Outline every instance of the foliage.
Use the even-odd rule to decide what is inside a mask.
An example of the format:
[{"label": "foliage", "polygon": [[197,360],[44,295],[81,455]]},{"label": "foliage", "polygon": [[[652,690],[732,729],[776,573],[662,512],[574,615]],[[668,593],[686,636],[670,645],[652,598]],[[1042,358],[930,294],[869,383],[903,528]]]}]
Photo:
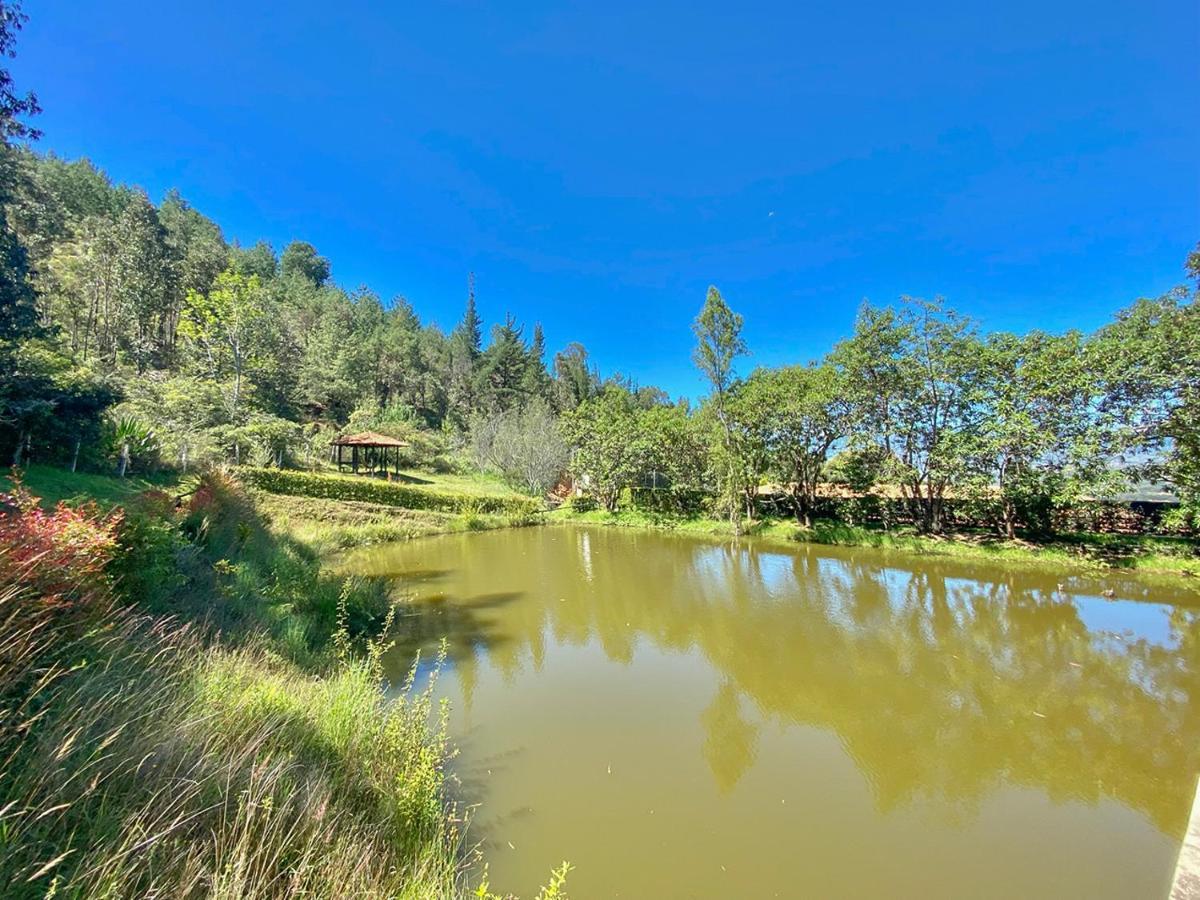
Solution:
[{"label": "foliage", "polygon": [[47,606],[76,605],[105,599],[109,586],[105,570],[118,547],[117,537],[123,518],[120,513],[102,514],[93,503],[72,507],[60,502],[51,512],[42,508],[14,471],[11,491],[0,495],[0,584],[21,584],[36,595],[36,602]]},{"label": "foliage", "polygon": [[748,501],[757,483],[751,480],[754,466],[746,457],[755,449],[745,443],[746,432],[753,429],[742,428],[741,441],[729,405],[729,396],[736,378],[734,362],[748,351],[741,334],[744,318],[731,310],[716,287],[709,287],[704,305],[692,326],[697,342],[693,355],[694,363],[708,381],[711,388],[710,403],[720,440],[718,452],[714,456],[714,473],[720,489],[719,496],[733,523],[735,532],[739,531],[743,507],[752,515],[754,506]]},{"label": "foliage", "polygon": [[583,402],[563,419],[564,432],[575,450],[569,466],[577,481],[596,497],[606,510],[612,511],[617,508],[621,489],[637,477],[642,470],[643,458],[639,444],[638,418],[632,395],[622,386],[609,384],[596,396]]},{"label": "foliage", "polygon": [[841,374],[829,364],[756,371],[746,383],[753,403],[765,411],[763,438],[769,468],[791,500],[797,520],[806,526],[811,525],[818,489],[832,446],[849,436],[851,411]]},{"label": "foliage", "polygon": [[105,437],[111,454],[117,457],[117,474],[121,477],[125,477],[132,462],[140,463],[145,467],[149,466],[157,459],[158,443],[154,430],[139,420],[131,416],[123,416],[109,424]]},{"label": "foliage", "polygon": [[848,387],[856,408],[857,442],[881,448],[890,462],[889,476],[902,486],[924,530],[938,532],[944,527],[944,499],[951,483],[963,484],[971,475],[968,464],[982,411],[974,401],[980,370],[980,347],[974,323],[945,308],[940,300],[928,301],[905,298],[900,310],[876,310],[864,305],[852,337],[835,348],[833,359]]},{"label": "foliage", "polygon": [[[33,93],[19,94],[15,91],[12,77],[7,68],[0,67],[0,142],[16,138],[37,139],[41,133],[21,120],[37,114],[41,111],[37,100]],[[19,2],[8,2],[0,6],[0,58],[14,56],[15,37],[27,21]]]},{"label": "foliage", "polygon": [[490,415],[478,415],[471,425],[472,453],[481,470],[496,469],[509,480],[535,496],[544,494],[558,482],[567,466],[569,453],[553,413],[544,401],[534,401],[521,408]]}]

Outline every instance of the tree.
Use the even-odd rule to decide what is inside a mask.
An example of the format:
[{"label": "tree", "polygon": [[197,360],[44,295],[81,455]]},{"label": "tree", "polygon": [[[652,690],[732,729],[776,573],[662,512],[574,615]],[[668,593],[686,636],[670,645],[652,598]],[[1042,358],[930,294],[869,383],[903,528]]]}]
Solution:
[{"label": "tree", "polygon": [[710,285],[703,308],[692,326],[697,341],[692,360],[711,385],[711,393],[709,399],[718,427],[720,438],[719,452],[716,463],[716,473],[725,505],[735,532],[741,531],[742,499],[746,494],[744,463],[728,408],[729,395],[736,378],[735,360],[748,352],[740,333],[744,323],[743,317],[731,310],[716,287]]},{"label": "tree", "polygon": [[545,364],[545,341],[542,326],[538,322],[534,327],[530,346],[527,354],[525,370],[522,380],[521,389],[526,398],[548,401],[552,393],[551,380]]},{"label": "tree", "polygon": [[153,364],[162,364],[174,341],[177,307],[174,301],[178,280],[173,258],[167,245],[167,233],[159,220],[157,212],[143,192],[137,192],[115,224],[113,268],[113,292],[119,316],[118,344],[141,374]]},{"label": "tree", "polygon": [[316,287],[323,287],[330,276],[330,265],[327,259],[320,256],[312,244],[301,241],[293,241],[284,250],[280,259],[280,272],[284,278],[299,278]]},{"label": "tree", "polygon": [[501,411],[512,408],[522,403],[528,396],[525,389],[529,360],[528,351],[523,340],[523,328],[517,324],[513,316],[508,313],[504,323],[494,326],[490,344],[479,359],[477,396],[481,407],[493,411]]},{"label": "tree", "polygon": [[567,347],[555,354],[553,365],[554,371],[554,393],[556,405],[560,410],[567,411],[574,409],[582,402],[596,395],[600,388],[599,374],[590,363],[586,349],[581,343],[571,342]]},{"label": "tree", "polygon": [[220,229],[215,223],[195,210],[174,188],[167,193],[158,211],[159,220],[165,230],[166,244],[171,256],[175,275],[168,321],[165,325],[167,340],[173,350],[179,314],[189,292],[205,293],[210,289],[217,276],[228,267],[229,253]]},{"label": "tree", "polygon": [[557,421],[544,400],[536,399],[520,408],[477,418],[472,427],[472,443],[475,459],[481,468],[496,468],[507,478],[534,495],[543,494],[556,484],[566,467],[569,455]]},{"label": "tree", "polygon": [[268,315],[261,284],[257,276],[241,276],[230,269],[219,275],[208,293],[189,292],[180,328],[181,333],[195,344],[212,378],[232,377],[230,401],[231,420],[237,421],[241,407],[244,378],[257,350],[255,340],[258,327]]},{"label": "tree", "polygon": [[1117,421],[1127,423],[1126,443],[1142,459],[1136,469],[1142,477],[1170,479],[1190,507],[1200,507],[1200,289],[1190,295],[1182,286],[1157,299],[1142,299],[1117,314],[1116,321],[1101,330],[1090,344],[1095,370],[1103,380],[1106,391],[1104,410]]},{"label": "tree", "polygon": [[609,384],[596,396],[585,401],[563,417],[563,430],[574,450],[570,466],[572,474],[594,494],[605,509],[611,512],[617,509],[621,490],[635,478],[641,470],[643,462],[639,425],[632,396],[625,387]]},{"label": "tree", "polygon": [[473,274],[468,280],[468,297],[463,317],[450,334],[448,342],[448,369],[446,387],[448,405],[458,427],[463,428],[471,416],[476,404],[477,368],[481,352],[482,324],[476,308]]},{"label": "tree", "polygon": [[275,278],[278,270],[278,263],[273,247],[266,241],[260,240],[250,247],[244,248],[235,243],[228,251],[229,265],[239,274],[245,276],[257,276],[265,283]]},{"label": "tree", "polygon": [[810,528],[819,484],[833,445],[848,436],[850,424],[850,405],[845,396],[845,386],[838,371],[830,364],[791,366],[773,370],[759,370],[751,376],[750,383],[760,386],[754,399],[766,409],[766,444],[770,469],[779,478],[781,488],[790,498],[797,521]]},{"label": "tree", "polygon": [[[41,112],[36,96],[30,91],[22,95],[16,92],[13,79],[6,66],[0,66],[0,142],[6,143],[13,139],[28,139],[35,140],[42,135],[39,131],[25,123],[23,119]],[[20,2],[8,2],[0,5],[0,59],[14,57],[16,36],[27,21],[27,16],[23,14]]]},{"label": "tree", "polygon": [[982,409],[973,467],[982,477],[977,490],[987,505],[996,510],[997,527],[1011,540],[1020,524],[1045,533],[1051,528],[1051,512],[1058,504],[1078,497],[1085,488],[1096,488],[1112,470],[1107,464],[1117,450],[1112,439],[1116,433],[1108,418],[1098,410],[1099,385],[1089,365],[1084,339],[1077,331],[1056,337],[1037,331],[1021,336],[1003,333],[989,335],[981,348],[978,401]]},{"label": "tree", "polygon": [[646,407],[639,407],[636,413],[641,455],[639,463],[642,478],[655,488],[668,488],[674,505],[681,510],[691,506],[693,497],[704,490],[703,477],[706,465],[706,436],[696,418],[690,415],[687,405],[682,402],[678,404],[656,404]]},{"label": "tree", "polygon": [[973,322],[944,307],[940,299],[929,301],[904,297],[899,311],[873,309],[866,305],[857,319],[854,336],[836,348],[833,357],[855,402],[854,416],[859,444],[876,443],[891,462],[891,475],[907,500],[918,528],[931,532],[941,532],[945,525],[945,497],[951,484],[966,485],[982,415],[977,395],[982,349]]}]

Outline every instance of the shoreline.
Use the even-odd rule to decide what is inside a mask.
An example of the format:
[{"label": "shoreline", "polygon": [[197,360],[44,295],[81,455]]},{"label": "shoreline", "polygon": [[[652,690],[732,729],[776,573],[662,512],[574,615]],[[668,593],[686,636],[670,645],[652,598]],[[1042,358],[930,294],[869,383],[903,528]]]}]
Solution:
[{"label": "shoreline", "polygon": [[[912,555],[931,555],[968,561],[975,560],[1040,567],[1065,566],[1084,572],[1145,576],[1168,580],[1174,585],[1200,591],[1200,547],[1183,539],[1122,535],[1066,535],[1041,543],[1022,540],[1008,541],[985,533],[961,532],[938,536],[921,535],[909,529],[887,531],[820,520],[810,529],[783,519],[758,519],[740,536],[783,545],[805,544],[854,548],[866,548]],[[633,528],[727,538],[735,538],[729,522],[702,517],[688,517],[631,510],[577,512],[563,508],[544,514],[547,524],[585,524],[622,528]]]}]

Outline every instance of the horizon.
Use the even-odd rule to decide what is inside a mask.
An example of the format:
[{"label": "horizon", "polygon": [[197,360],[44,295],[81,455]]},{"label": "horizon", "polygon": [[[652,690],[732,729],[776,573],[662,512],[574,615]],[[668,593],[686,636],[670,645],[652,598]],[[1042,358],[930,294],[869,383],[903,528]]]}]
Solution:
[{"label": "horizon", "polygon": [[224,4],[183,11],[89,3],[37,10],[22,33],[13,75],[42,101],[37,152],[88,158],[115,181],[143,187],[156,203],[172,187],[238,242],[307,240],[331,262],[336,284],[408,299],[424,322],[452,328],[462,312],[472,271],[480,310],[489,327],[510,312],[529,328],[541,321],[550,355],[571,341],[583,342],[600,370],[696,399],[703,392],[691,358],[691,324],[711,283],[746,320],[747,357],[742,368],[808,361],[848,334],[861,301],[893,305],[901,295],[940,297],[990,330],[1094,330],[1125,305],[1184,283],[1183,261],[1200,234],[1200,124],[1186,115],[1199,30],[1178,27],[1197,12],[1182,3],[1131,11],[1114,4],[965,13],[945,3],[892,24],[873,3],[808,16],[785,8],[728,18],[708,5],[665,15],[524,9],[501,16],[462,7],[358,15],[359,4],[339,6],[336,27],[312,19],[316,4],[297,6],[286,20]]}]

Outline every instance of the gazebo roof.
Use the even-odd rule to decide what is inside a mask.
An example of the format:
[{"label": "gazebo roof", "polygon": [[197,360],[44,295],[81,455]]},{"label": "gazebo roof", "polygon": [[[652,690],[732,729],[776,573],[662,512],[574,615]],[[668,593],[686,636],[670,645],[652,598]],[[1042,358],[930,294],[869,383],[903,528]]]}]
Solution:
[{"label": "gazebo roof", "polygon": [[400,448],[410,446],[408,442],[392,437],[368,431],[352,434],[339,436],[331,442],[333,446],[384,447],[395,447]]}]

